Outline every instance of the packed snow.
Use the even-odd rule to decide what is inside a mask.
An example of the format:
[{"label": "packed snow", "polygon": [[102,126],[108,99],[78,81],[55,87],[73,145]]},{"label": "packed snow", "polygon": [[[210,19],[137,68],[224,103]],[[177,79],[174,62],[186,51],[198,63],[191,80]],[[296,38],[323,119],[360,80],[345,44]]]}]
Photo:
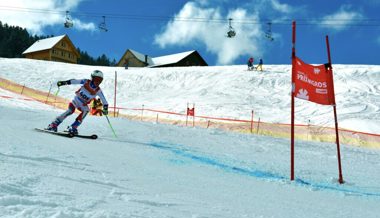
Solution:
[{"label": "packed snow", "polygon": [[[252,110],[254,110],[256,121],[260,117],[261,121],[276,123],[290,123],[290,97],[291,65],[264,65],[264,72],[256,71],[248,71],[245,65],[177,68],[130,68],[126,70],[121,67],[106,67],[88,66],[22,59],[12,59],[0,58],[0,77],[40,90],[47,92],[52,84],[52,92],[55,92],[57,88],[55,84],[59,80],[90,78],[91,71],[98,68],[105,73],[105,79],[101,86],[112,107],[114,100],[115,72],[117,72],[117,107],[130,108],[148,108],[181,113],[185,113],[187,103],[195,104],[197,115],[230,118],[245,119],[250,120]],[[333,65],[338,118],[340,127],[357,131],[380,134],[380,66],[366,65]],[[319,105],[296,98],[296,123],[334,127],[334,118],[331,106]],[[59,95],[71,100],[78,86],[65,86],[60,89]],[[120,111],[125,114],[131,111]]]},{"label": "packed snow", "polygon": [[[0,118],[2,125],[0,148],[0,217],[173,217],[189,217],[193,218],[214,217],[222,218],[259,217],[372,217],[379,217],[380,189],[380,150],[341,145],[344,185],[338,184],[336,144],[296,141],[296,181],[289,182],[289,140],[254,135],[233,133],[212,129],[181,127],[156,123],[132,121],[120,118],[109,118],[118,136],[114,137],[105,117],[87,116],[79,131],[84,134],[98,133],[98,140],[61,137],[34,131],[35,127],[44,127],[62,111],[13,93],[0,89],[0,96],[7,96],[11,98],[0,97]],[[198,112],[207,115],[240,118],[248,118],[253,108],[265,121],[288,123],[290,114],[289,110],[290,66],[266,66],[265,72],[246,71],[245,66],[176,68],[168,69],[128,69],[108,67],[94,67],[19,59],[0,59],[0,77],[5,78],[44,91],[57,81],[73,78],[88,78],[92,69],[101,69],[106,75],[102,88],[112,105],[114,72],[118,71],[118,107],[139,107],[143,104],[152,108],[184,112],[187,102],[195,102]],[[340,124],[353,129],[379,133],[379,66],[342,66],[336,65],[334,74]],[[331,125],[331,108],[297,100],[297,123],[312,121],[324,125]],[[66,86],[61,88],[60,95],[71,98],[78,86]],[[61,128],[70,124],[76,116],[71,116],[65,120]]]}]

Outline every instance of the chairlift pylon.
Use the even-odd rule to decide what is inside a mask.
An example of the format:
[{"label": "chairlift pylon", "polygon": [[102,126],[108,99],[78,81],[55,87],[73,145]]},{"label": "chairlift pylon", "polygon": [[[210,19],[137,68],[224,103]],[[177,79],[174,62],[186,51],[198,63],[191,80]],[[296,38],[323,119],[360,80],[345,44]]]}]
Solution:
[{"label": "chairlift pylon", "polygon": [[99,29],[102,31],[107,32],[108,30],[108,29],[105,22],[105,16],[101,16],[103,17],[103,23],[102,21],[99,25]]},{"label": "chairlift pylon", "polygon": [[236,36],[236,33],[233,27],[232,26],[232,20],[234,19],[230,18],[229,19],[229,29],[227,33],[227,37],[230,38],[232,38]]},{"label": "chairlift pylon", "polygon": [[72,28],[73,26],[73,22],[70,16],[69,11],[66,11],[66,14],[64,26],[66,28]]}]

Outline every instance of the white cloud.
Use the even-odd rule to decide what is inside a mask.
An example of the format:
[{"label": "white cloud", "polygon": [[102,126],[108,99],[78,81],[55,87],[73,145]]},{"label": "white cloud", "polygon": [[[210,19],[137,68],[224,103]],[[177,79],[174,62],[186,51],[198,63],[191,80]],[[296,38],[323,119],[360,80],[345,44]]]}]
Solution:
[{"label": "white cloud", "polygon": [[350,25],[354,24],[358,22],[358,19],[362,19],[365,17],[360,13],[353,10],[352,10],[350,5],[342,5],[339,10],[333,14],[323,17],[322,22],[320,22],[320,26],[326,28],[332,29],[337,31],[341,31],[345,29]]},{"label": "white cloud", "polygon": [[[204,46],[208,52],[217,55],[217,64],[224,65],[234,63],[240,56],[253,56],[258,58],[263,56],[267,49],[264,48],[268,45],[267,40],[264,36],[267,28],[266,20],[261,20],[261,17],[265,18],[270,17],[277,19],[287,19],[290,14],[301,11],[299,7],[293,7],[287,4],[280,3],[280,0],[256,0],[237,4],[236,1],[228,0],[195,0],[188,1],[176,15],[177,19],[173,19],[167,23],[162,32],[155,35],[155,43],[162,48],[173,46],[191,46],[195,49],[199,46]],[[226,34],[228,30],[228,18],[233,18],[232,25],[236,32],[236,38],[227,38]],[[280,42],[281,35],[273,31],[273,36],[278,37],[275,42]],[[228,4],[232,9],[221,8]],[[194,21],[194,18],[204,18],[199,21]]]},{"label": "white cloud", "polygon": [[[155,36],[155,43],[164,48],[168,46],[179,45],[194,45],[200,43],[205,45],[208,52],[216,54],[217,58],[217,64],[229,64],[234,62],[240,55],[249,55],[258,54],[261,47],[259,40],[263,36],[260,30],[260,25],[247,25],[242,22],[244,20],[259,20],[257,14],[253,14],[243,9],[236,9],[231,11],[225,16],[223,16],[218,8],[201,8],[201,6],[195,2],[188,2],[176,16],[177,17],[183,20],[175,19],[169,22],[162,33]],[[229,38],[225,36],[228,30],[228,18],[230,17],[234,19],[232,25],[237,34],[235,38]],[[195,18],[203,18],[199,21],[189,21]]]},{"label": "white cloud", "polygon": [[85,23],[77,19],[73,19],[73,23],[75,28],[79,30],[95,31],[94,30],[98,27],[93,23]]},{"label": "white cloud", "polygon": [[[0,20],[4,23],[11,25],[19,26],[27,29],[30,33],[35,34],[43,34],[43,28],[48,26],[63,25],[65,19],[65,15],[64,11],[69,10],[73,10],[79,5],[82,0],[62,0],[58,1],[54,0],[14,0],[10,1],[3,1],[0,5]],[[95,30],[97,26],[92,23],[86,23],[76,19],[74,22],[79,25],[74,25],[74,28],[81,30]]]},{"label": "white cloud", "polygon": [[273,9],[279,12],[286,13],[292,13],[295,9],[287,4],[283,4],[281,3],[277,0],[269,0],[273,7]]}]

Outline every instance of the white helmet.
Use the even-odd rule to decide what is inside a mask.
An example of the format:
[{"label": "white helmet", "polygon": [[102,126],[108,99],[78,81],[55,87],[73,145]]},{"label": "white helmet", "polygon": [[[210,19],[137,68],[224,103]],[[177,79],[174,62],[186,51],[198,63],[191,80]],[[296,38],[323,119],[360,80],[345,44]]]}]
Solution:
[{"label": "white helmet", "polygon": [[103,78],[103,73],[99,70],[94,70],[91,74],[92,79],[94,77],[98,77]]}]

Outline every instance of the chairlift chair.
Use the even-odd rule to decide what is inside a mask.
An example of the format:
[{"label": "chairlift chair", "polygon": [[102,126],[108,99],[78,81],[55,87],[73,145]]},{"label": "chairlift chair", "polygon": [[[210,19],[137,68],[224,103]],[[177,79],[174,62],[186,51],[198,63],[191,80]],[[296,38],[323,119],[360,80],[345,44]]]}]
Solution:
[{"label": "chairlift chair", "polygon": [[231,24],[232,22],[232,18],[229,18],[229,31],[227,32],[227,36],[228,38],[232,38],[236,36],[236,33],[234,29]]},{"label": "chairlift chair", "polygon": [[271,26],[272,24],[271,22],[267,22],[267,31],[265,32],[265,36],[268,40],[273,41],[274,39],[272,35],[272,30]]},{"label": "chairlift chair", "polygon": [[69,14],[69,11],[66,11],[66,14],[64,26],[66,28],[72,28],[73,26],[73,22]]},{"label": "chairlift chair", "polygon": [[103,23],[102,21],[99,25],[99,29],[102,31],[107,32],[108,31],[105,21],[105,16],[101,16],[103,17]]}]

